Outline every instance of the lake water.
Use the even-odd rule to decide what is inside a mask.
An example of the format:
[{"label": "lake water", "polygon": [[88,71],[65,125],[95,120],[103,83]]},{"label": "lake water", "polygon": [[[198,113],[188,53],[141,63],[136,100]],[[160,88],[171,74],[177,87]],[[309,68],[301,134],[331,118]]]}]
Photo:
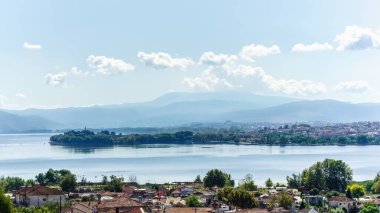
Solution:
[{"label": "lake water", "polygon": [[84,176],[88,179],[97,181],[101,180],[101,175],[122,175],[126,178],[131,175],[135,175],[140,183],[150,182],[155,183],[178,181],[192,181],[198,173],[202,176],[210,169],[218,168],[230,173],[235,180],[241,179],[248,173],[252,173],[256,182],[261,186],[269,176],[276,181],[285,182],[285,177],[294,173],[298,173],[316,162],[328,158],[339,159],[348,163],[353,170],[355,180],[373,179],[376,173],[380,171],[380,146],[315,146],[311,147],[303,146],[290,146],[286,147],[272,146],[220,145],[149,145],[130,147],[119,147],[96,149],[74,149],[57,146],[53,146],[48,143],[50,134],[13,134],[11,135],[0,135],[0,176],[19,176],[25,178],[33,178],[38,172],[46,172],[48,168],[59,169],[68,169],[80,176]]}]

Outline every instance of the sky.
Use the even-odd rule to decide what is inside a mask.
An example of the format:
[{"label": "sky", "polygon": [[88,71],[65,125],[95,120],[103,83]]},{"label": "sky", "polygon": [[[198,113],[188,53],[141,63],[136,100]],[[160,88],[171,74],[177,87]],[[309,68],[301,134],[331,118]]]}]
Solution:
[{"label": "sky", "polygon": [[141,102],[151,100],[169,92],[249,91],[256,94],[285,96],[309,99],[334,99],[351,102],[380,102],[380,5],[380,1],[328,0],[313,1],[307,0],[279,1],[275,0],[255,1],[192,0],[188,1],[120,1],[75,0],[55,1],[6,1],[0,0],[0,108],[12,109],[70,107]]}]

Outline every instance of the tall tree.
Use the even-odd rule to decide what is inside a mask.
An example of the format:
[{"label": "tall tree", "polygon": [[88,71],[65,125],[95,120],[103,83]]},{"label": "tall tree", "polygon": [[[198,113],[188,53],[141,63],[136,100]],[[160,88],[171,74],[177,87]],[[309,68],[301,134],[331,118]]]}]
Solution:
[{"label": "tall tree", "polygon": [[228,186],[232,186],[234,185],[234,181],[231,179],[231,175],[224,172],[218,169],[212,169],[206,173],[206,175],[203,180],[204,186],[210,188],[215,187],[213,186],[221,187]]},{"label": "tall tree", "polygon": [[305,186],[311,189],[315,188],[319,190],[324,190],[326,189],[331,191],[333,190],[337,191],[342,192],[346,189],[348,184],[352,182],[352,170],[347,164],[340,160],[326,159],[322,162],[318,162],[313,165],[307,169],[304,170],[301,175],[301,183]]},{"label": "tall tree", "polygon": [[77,183],[76,176],[72,174],[66,174],[62,180],[61,179],[60,186],[63,191],[70,192],[74,191],[76,189]]},{"label": "tall tree", "polygon": [[4,190],[0,187],[0,212],[3,213],[13,213],[14,211],[12,203],[10,198],[8,197],[4,194]]},{"label": "tall tree", "polygon": [[239,184],[239,187],[245,190],[249,191],[253,191],[257,190],[257,184],[256,186],[253,179],[253,175],[251,174],[247,174],[241,181]]},{"label": "tall tree", "polygon": [[268,189],[272,187],[273,187],[273,182],[269,177],[265,182],[265,184]]},{"label": "tall tree", "polygon": [[353,184],[349,186],[346,189],[351,191],[352,198],[357,198],[361,197],[365,195],[365,191],[364,186],[357,184]]}]

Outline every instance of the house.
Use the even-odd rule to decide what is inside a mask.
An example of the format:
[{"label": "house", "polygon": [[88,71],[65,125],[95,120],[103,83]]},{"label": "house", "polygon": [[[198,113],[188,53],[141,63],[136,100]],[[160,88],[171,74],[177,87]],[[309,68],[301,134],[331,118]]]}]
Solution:
[{"label": "house", "polygon": [[67,208],[62,211],[62,213],[93,213],[98,203],[93,201],[94,202],[89,201],[91,202],[79,202],[74,204],[70,207]]},{"label": "house", "polygon": [[99,213],[132,213],[130,212],[137,213],[144,213],[145,211],[145,205],[130,198],[126,196],[120,196],[120,197],[112,199],[113,200],[106,200],[102,201],[97,205],[96,212]]},{"label": "house", "polygon": [[318,211],[317,211],[313,208],[307,208],[300,210],[297,212],[302,213],[318,213]]},{"label": "house", "polygon": [[31,187],[23,187],[13,193],[15,197],[15,202],[17,205],[24,206],[33,206],[37,207],[45,205],[48,202],[63,203],[61,204],[65,203],[66,198],[64,193],[63,192],[59,190],[54,188],[49,188],[38,184]]},{"label": "house", "polygon": [[193,207],[173,207],[165,209],[165,213],[195,213],[193,212],[200,213],[211,213],[212,211],[212,209],[211,208]]},{"label": "house", "polygon": [[164,206],[167,207],[176,206],[181,203],[181,198],[179,197],[168,197],[165,202]]},{"label": "house", "polygon": [[188,197],[193,195],[194,194],[194,190],[189,188],[185,188],[181,189],[181,197]]},{"label": "house", "polygon": [[333,196],[328,200],[329,208],[337,208],[346,209],[346,211],[350,211],[352,209],[356,207],[356,203],[355,200],[352,199],[345,196]]},{"label": "house", "polygon": [[180,197],[181,195],[181,194],[180,190],[176,189],[178,190],[173,191],[171,194],[172,197]]},{"label": "house", "polygon": [[322,206],[324,202],[324,197],[320,195],[307,195],[302,197],[306,200],[305,201],[308,205],[317,206]]},{"label": "house", "polygon": [[380,211],[380,199],[375,199],[372,201],[376,206],[377,204],[377,206],[379,209]]}]

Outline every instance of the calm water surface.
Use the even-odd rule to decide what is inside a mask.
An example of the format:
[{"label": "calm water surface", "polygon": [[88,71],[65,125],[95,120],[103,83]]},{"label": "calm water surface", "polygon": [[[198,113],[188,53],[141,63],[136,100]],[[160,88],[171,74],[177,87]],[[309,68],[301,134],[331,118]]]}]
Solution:
[{"label": "calm water surface", "polygon": [[64,168],[88,179],[99,181],[102,175],[121,175],[125,177],[136,175],[139,182],[153,182],[190,181],[194,179],[197,174],[204,175],[209,169],[218,168],[232,174],[233,178],[237,180],[243,178],[245,174],[252,173],[257,183],[263,186],[265,179],[270,177],[276,181],[285,182],[285,177],[294,173],[298,173],[318,161],[328,158],[339,159],[348,163],[353,170],[355,180],[373,179],[376,173],[380,171],[380,146],[316,146],[312,147],[296,146],[280,147],[276,146],[212,145],[149,145],[129,147],[121,147],[89,149],[75,149],[58,146],[53,146],[48,143],[50,134],[13,134],[11,135],[0,135],[0,176],[19,176],[25,178],[33,178],[38,172],[45,172],[48,168],[60,169]]}]

